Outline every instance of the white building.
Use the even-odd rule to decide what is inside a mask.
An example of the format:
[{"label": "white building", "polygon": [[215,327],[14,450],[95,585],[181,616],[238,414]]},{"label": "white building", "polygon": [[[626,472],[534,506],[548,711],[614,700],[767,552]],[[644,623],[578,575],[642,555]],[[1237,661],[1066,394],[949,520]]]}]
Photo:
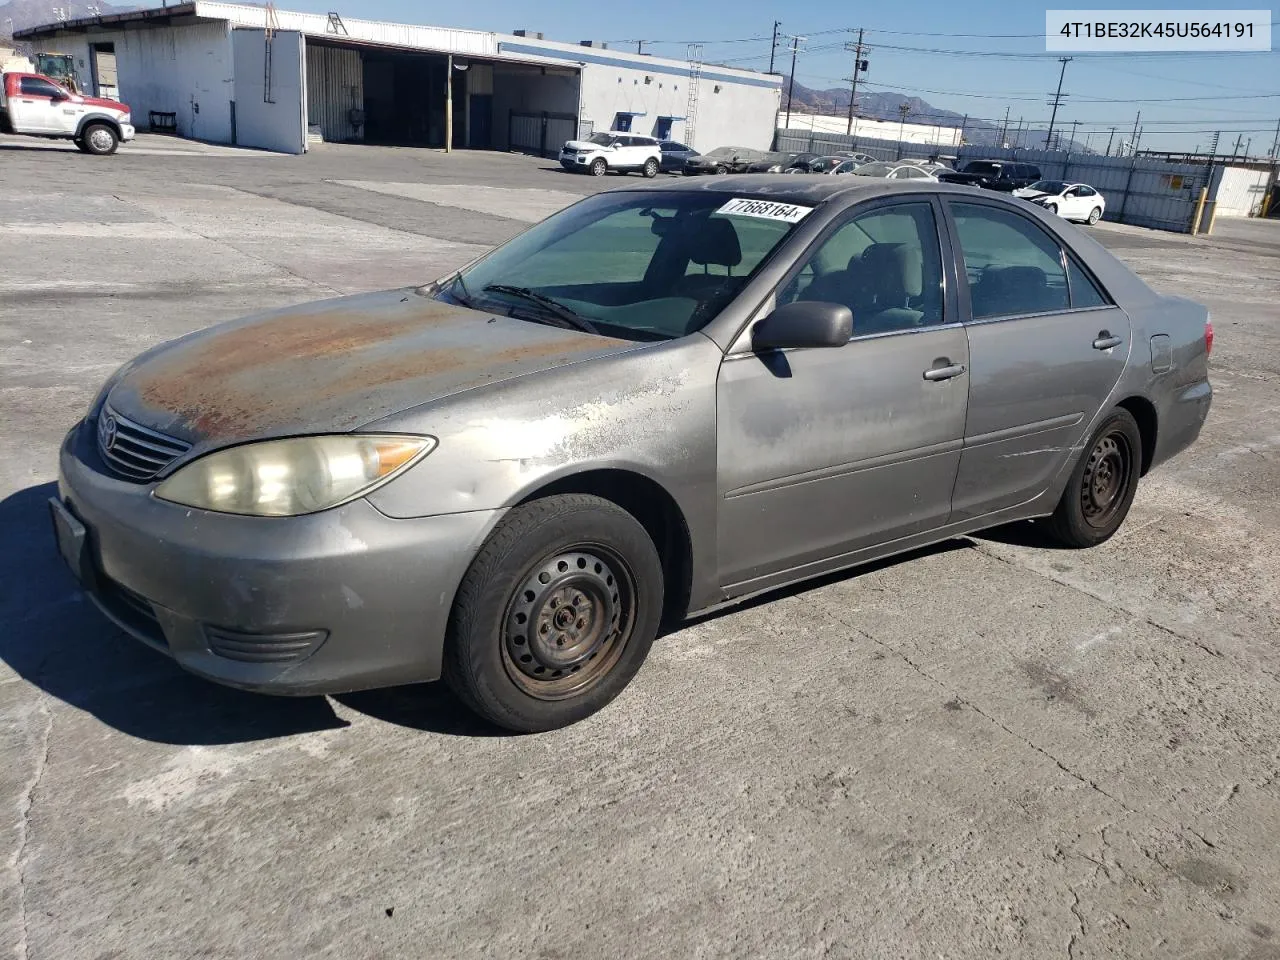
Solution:
[{"label": "white building", "polygon": [[793,132],[799,130],[842,135],[849,133],[855,137],[924,144],[940,147],[958,148],[962,142],[962,132],[961,128],[862,118],[854,116],[851,131],[847,117],[796,113],[792,112],[788,124],[785,115],[779,118],[779,132],[786,126]]},{"label": "white building", "polygon": [[75,57],[82,89],[95,92],[102,86],[108,55],[114,55],[119,98],[131,106],[136,126],[171,124],[181,136],[301,154],[311,138],[407,145],[511,149],[552,154],[565,140],[597,130],[622,129],[687,142],[702,150],[728,144],[768,149],[773,136],[781,83],[780,76],[606,49],[603,45],[545,41],[540,34],[511,34],[396,24],[282,11],[270,15],[265,7],[195,0],[156,8],[64,21],[19,32],[17,37]]}]

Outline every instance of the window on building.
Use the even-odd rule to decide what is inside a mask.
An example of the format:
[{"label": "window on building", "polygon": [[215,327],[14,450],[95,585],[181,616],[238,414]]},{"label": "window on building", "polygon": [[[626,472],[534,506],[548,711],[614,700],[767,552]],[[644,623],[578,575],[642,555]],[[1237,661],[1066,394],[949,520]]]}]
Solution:
[{"label": "window on building", "polygon": [[619,131],[630,131],[632,122],[632,114],[620,112],[616,114],[613,129]]}]

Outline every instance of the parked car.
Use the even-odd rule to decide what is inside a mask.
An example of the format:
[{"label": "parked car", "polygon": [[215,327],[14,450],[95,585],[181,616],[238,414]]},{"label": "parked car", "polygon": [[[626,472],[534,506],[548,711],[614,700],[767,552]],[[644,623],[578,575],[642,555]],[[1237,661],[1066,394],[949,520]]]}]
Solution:
[{"label": "parked car", "polygon": [[43,75],[23,72],[4,73],[0,85],[0,132],[70,140],[83,152],[95,155],[114,155],[120,143],[135,139],[130,107],[114,100],[75,94]]},{"label": "parked car", "polygon": [[826,174],[848,159],[842,156],[824,156],[804,155],[806,159],[798,159],[784,172],[789,173],[803,173]]},{"label": "parked car", "polygon": [[1141,477],[1195,441],[1209,410],[1211,326],[1204,306],[1153,291],[1115,256],[1044,210],[1006,196],[923,181],[743,177],[605,190],[563,209],[477,261],[428,285],[291,307],[216,326],[150,349],[112,375],[61,445],[57,496],[49,502],[59,550],[90,596],[114,623],[199,676],[266,693],[318,694],[444,678],[475,711],[502,727],[532,732],[575,722],[608,704],[638,671],[661,625],[802,580],[1012,521],[1039,517],[1057,542],[1077,549],[1107,541],[1125,520]]},{"label": "parked car", "polygon": [[616,131],[594,133],[585,140],[572,140],[565,143],[559,157],[561,165],[567,170],[587,173],[599,177],[611,172],[640,172],[647,178],[655,177],[661,168],[662,154],[658,141],[652,137]]},{"label": "parked car", "polygon": [[1029,186],[1012,191],[1014,196],[1031,201],[1066,219],[1094,224],[1100,220],[1105,212],[1105,198],[1094,188],[1084,183],[1069,183],[1061,181],[1041,180]]},{"label": "parked car", "polygon": [[687,160],[684,169],[686,175],[716,174],[720,175],[745,172],[747,166],[763,158],[764,151],[748,148],[727,146],[716,148],[706,153]]},{"label": "parked car", "polygon": [[1009,161],[991,160],[967,161],[959,170],[948,171],[939,175],[938,179],[944,182],[982,187],[988,189],[1009,192],[1040,180],[1042,175],[1038,167],[1032,164]]},{"label": "parked car", "polygon": [[855,160],[861,163],[875,162],[876,158],[866,154],[853,151],[837,151],[836,155]]},{"label": "parked car", "polygon": [[850,158],[845,160],[825,171],[829,175],[844,175],[853,173],[868,161],[864,161]]},{"label": "parked car", "polygon": [[757,160],[746,165],[745,173],[782,173],[786,170],[803,155],[794,153],[780,152],[766,152]]},{"label": "parked car", "polygon": [[692,147],[673,141],[660,141],[659,146],[661,153],[661,169],[665,172],[679,172],[683,170],[685,162],[690,159],[699,155]]},{"label": "parked car", "polygon": [[919,180],[937,180],[933,174],[918,164],[898,162],[877,161],[858,165],[852,172],[855,176],[874,177],[896,180],[914,179]]}]

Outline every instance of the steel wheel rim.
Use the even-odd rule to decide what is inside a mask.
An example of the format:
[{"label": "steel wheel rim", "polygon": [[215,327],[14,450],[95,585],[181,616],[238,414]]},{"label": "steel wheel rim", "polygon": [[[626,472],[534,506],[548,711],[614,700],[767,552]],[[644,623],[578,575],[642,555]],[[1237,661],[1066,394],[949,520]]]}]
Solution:
[{"label": "steel wheel rim", "polygon": [[612,670],[626,648],[635,626],[636,582],[630,567],[618,554],[599,544],[583,544],[560,549],[533,566],[515,591],[503,616],[501,642],[503,664],[510,678],[525,693],[539,700],[561,700],[576,696],[599,683]]},{"label": "steel wheel rim", "polygon": [[1082,511],[1085,520],[1091,527],[1104,528],[1110,524],[1122,507],[1131,482],[1132,451],[1127,438],[1122,433],[1114,432],[1101,437],[1090,452],[1082,479],[1080,492]]},{"label": "steel wheel rim", "polygon": [[90,144],[97,150],[103,151],[110,149],[111,143],[111,134],[103,128],[97,128],[90,132],[89,138]]}]

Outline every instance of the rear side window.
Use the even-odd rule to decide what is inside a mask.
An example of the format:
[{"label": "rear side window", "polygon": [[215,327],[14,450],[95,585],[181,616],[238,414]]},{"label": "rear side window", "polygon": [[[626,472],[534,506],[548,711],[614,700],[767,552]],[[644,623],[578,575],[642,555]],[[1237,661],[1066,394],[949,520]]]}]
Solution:
[{"label": "rear side window", "polygon": [[1109,305],[1109,300],[1093,280],[1076,261],[1073,257],[1068,256],[1068,272],[1070,288],[1070,298],[1072,309],[1082,309]]},{"label": "rear side window", "polygon": [[956,225],[970,290],[973,319],[1024,315],[1069,309],[1070,304],[1069,288],[1059,245],[1029,219],[1010,211],[979,204],[951,203],[951,209]]}]

